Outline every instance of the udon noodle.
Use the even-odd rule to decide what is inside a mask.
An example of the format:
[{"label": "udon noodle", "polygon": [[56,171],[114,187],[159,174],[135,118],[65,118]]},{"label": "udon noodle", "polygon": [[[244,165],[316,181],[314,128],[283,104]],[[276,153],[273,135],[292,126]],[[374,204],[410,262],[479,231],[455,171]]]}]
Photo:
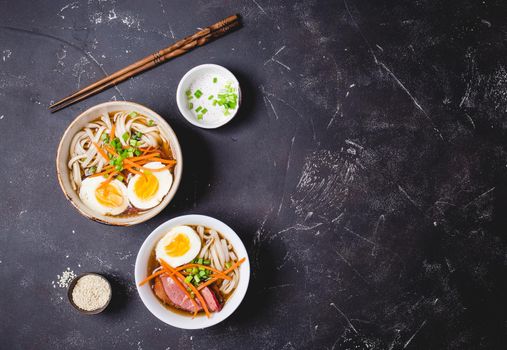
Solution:
[{"label": "udon noodle", "polygon": [[[173,157],[169,144],[158,125],[148,117],[133,111],[120,111],[107,114],[103,114],[93,121],[85,125],[71,140],[68,165],[72,188],[77,191],[85,204],[92,209],[106,215],[118,215],[126,211],[129,207],[135,210],[148,209],[158,204],[167,193],[172,185],[172,168],[176,162]],[[130,182],[132,178],[141,184],[138,186],[131,186]],[[93,179],[101,175],[106,179]],[[142,181],[137,181],[136,177],[142,176]]]}]

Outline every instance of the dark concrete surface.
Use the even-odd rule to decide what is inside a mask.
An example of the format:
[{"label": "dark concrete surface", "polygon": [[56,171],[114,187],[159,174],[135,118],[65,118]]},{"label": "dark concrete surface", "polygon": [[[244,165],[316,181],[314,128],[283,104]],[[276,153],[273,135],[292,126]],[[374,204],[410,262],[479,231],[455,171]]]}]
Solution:
[{"label": "dark concrete surface", "polygon": [[[273,1],[33,1],[0,1],[0,266],[0,349],[502,349],[507,342],[506,213],[507,7],[504,1]],[[108,227],[85,219],[67,202],[57,183],[54,158],[60,137],[74,116],[95,104],[114,99],[140,102],[160,113],[173,126],[182,144],[185,160],[183,182],[174,200],[161,214],[146,223],[130,228]],[[147,311],[138,297],[133,280],[135,256],[145,237],[163,221],[188,213],[204,213],[225,221],[239,233],[249,252],[254,273],[246,300],[227,321],[206,330],[184,331],[163,324]],[[193,66],[210,62],[224,65],[237,75],[243,87],[244,103],[236,120],[222,128],[208,132],[189,125],[178,113],[174,97],[178,81]],[[54,115],[47,111],[49,103],[180,38],[237,11],[243,16],[243,29]],[[108,275],[114,284],[113,303],[104,314],[84,317],[73,310],[65,298],[66,291],[51,284],[67,266],[75,272],[96,271]]]}]

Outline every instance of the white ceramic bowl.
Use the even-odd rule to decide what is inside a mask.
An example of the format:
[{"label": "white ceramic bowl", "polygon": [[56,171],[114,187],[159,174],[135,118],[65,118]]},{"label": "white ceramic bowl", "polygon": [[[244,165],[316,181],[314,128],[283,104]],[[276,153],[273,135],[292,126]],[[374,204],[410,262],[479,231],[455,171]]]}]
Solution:
[{"label": "white ceramic bowl", "polygon": [[[224,320],[233,313],[240,304],[244,297],[248,287],[250,276],[250,264],[246,250],[241,240],[238,236],[231,228],[221,221],[211,217],[202,215],[185,215],[170,220],[157,227],[146,239],[140,249],[136,259],[135,268],[135,281],[139,295],[144,304],[152,314],[162,321],[177,328],[186,329],[200,329],[212,326]],[[246,261],[239,267],[240,277],[239,284],[220,312],[213,313],[210,319],[204,315],[198,316],[194,319],[190,316],[185,316],[171,311],[162,305],[153,292],[149,283],[139,287],[140,282],[148,276],[148,263],[150,255],[159,240],[173,227],[180,225],[201,225],[213,228],[219,232],[231,242],[239,258],[246,257]]]},{"label": "white ceramic bowl", "polygon": [[[186,73],[179,82],[176,94],[176,101],[180,112],[187,121],[194,125],[202,128],[211,129],[217,128],[226,124],[233,119],[239,110],[241,103],[241,88],[237,79],[229,70],[222,66],[214,64],[203,64],[193,68]],[[199,121],[188,108],[188,104],[186,92],[190,87],[197,77],[198,77],[203,75],[218,75],[224,77],[228,81],[232,81],[238,88],[238,105],[235,111],[228,116],[224,116],[223,119],[214,123],[209,122]]]},{"label": "white ceramic bowl", "polygon": [[[60,142],[57,153],[56,162],[57,174],[60,186],[67,198],[78,211],[87,218],[106,224],[120,226],[127,226],[137,224],[145,221],[156,215],[166,207],[175,195],[181,180],[183,163],[182,152],[177,138],[174,132],[167,122],[159,114],[144,106],[136,103],[123,101],[112,101],[97,105],[81,113],[67,128]],[[81,200],[78,193],[72,188],[70,177],[70,172],[67,166],[69,158],[69,152],[70,144],[74,135],[84,127],[88,123],[96,119],[102,114],[122,110],[132,110],[147,116],[154,120],[169,143],[174,157],[177,161],[174,171],[173,177],[174,179],[171,188],[160,204],[151,209],[147,210],[142,214],[129,217],[119,217],[102,215],[97,213],[86,206]]]}]

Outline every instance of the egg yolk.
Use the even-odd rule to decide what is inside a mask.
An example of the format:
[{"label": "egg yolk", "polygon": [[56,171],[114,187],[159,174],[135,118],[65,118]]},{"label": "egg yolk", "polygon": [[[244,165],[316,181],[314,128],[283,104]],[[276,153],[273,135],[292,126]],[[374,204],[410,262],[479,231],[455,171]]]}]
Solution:
[{"label": "egg yolk", "polygon": [[185,254],[190,248],[190,242],[189,238],[185,235],[180,233],[180,234],[176,235],[171,241],[165,248],[166,253],[170,256],[173,257],[179,257]]},{"label": "egg yolk", "polygon": [[103,184],[98,187],[95,192],[95,196],[98,202],[102,205],[109,207],[118,207],[122,205],[124,200],[122,194],[117,187],[112,184],[108,183],[107,184]]},{"label": "egg yolk", "polygon": [[149,172],[144,172],[142,177],[141,175],[135,183],[133,190],[137,197],[142,200],[146,200],[149,199],[155,195],[159,187],[159,182],[156,176]]}]

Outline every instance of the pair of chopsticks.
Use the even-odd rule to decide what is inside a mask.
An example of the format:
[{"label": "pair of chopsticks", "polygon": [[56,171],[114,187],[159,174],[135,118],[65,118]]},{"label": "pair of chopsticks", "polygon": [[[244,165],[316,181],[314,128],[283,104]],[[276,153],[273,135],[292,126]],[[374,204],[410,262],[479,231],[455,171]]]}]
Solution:
[{"label": "pair of chopsticks", "polygon": [[166,61],[184,54],[195,48],[203,45],[226,34],[236,27],[240,24],[238,15],[232,15],[183,39],[128,66],[76,92],[49,106],[52,113],[62,109],[111,87],[127,79],[152,68]]}]

